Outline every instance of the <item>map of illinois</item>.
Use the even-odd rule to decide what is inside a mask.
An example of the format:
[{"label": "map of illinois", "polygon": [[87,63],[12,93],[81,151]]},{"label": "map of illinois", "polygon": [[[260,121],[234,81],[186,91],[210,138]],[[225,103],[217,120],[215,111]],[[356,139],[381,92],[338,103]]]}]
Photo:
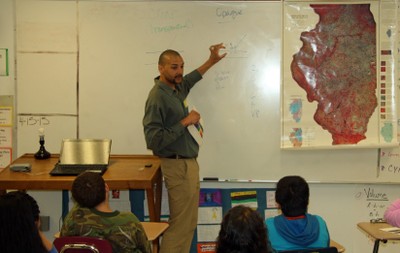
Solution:
[{"label": "map of illinois", "polygon": [[376,87],[376,24],[369,4],[312,4],[315,13],[319,15],[319,21],[313,30],[301,32],[301,39],[303,44],[299,52],[294,55],[291,64],[291,70],[292,76],[299,86],[306,91],[308,101],[318,103],[314,119],[320,126],[332,135],[332,145],[345,144],[356,144],[366,138],[367,127],[369,120],[377,106]]}]

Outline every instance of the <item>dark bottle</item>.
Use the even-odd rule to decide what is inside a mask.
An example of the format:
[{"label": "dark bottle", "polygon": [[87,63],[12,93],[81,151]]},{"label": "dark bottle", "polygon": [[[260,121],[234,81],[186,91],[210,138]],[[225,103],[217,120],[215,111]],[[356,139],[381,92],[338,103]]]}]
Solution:
[{"label": "dark bottle", "polygon": [[45,141],[44,138],[44,134],[40,134],[39,136],[39,140],[40,146],[39,150],[35,153],[34,157],[37,159],[41,160],[50,158],[51,154],[45,149],[44,145]]}]

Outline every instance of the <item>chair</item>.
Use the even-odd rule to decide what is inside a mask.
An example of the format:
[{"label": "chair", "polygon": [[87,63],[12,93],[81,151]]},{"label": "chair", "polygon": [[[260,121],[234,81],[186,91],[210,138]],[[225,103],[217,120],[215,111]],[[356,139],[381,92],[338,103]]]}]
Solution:
[{"label": "chair", "polygon": [[[169,226],[169,224],[165,222],[141,222],[145,232],[148,239],[152,244],[152,253],[159,253],[159,240],[162,235]],[[104,239],[89,237],[72,236],[66,237],[60,237],[60,231],[54,234],[55,239],[54,244],[59,253],[61,253],[62,246],[68,243],[71,244],[75,244],[78,242],[75,240],[80,239],[77,241],[83,242],[83,240],[104,241]],[[92,252],[101,253],[105,252],[106,253],[111,252],[111,248],[109,251],[101,251],[103,250],[95,251],[89,251],[85,249],[87,251],[78,251],[76,245],[68,245],[69,248],[74,247],[73,251],[62,251],[66,253],[71,252],[75,253]],[[107,240],[106,242],[108,245],[109,243]]]},{"label": "chair", "polygon": [[293,250],[283,251],[279,251],[279,253],[338,253],[338,251],[336,247],[329,247],[325,248],[321,248],[309,249]]},{"label": "chair", "polygon": [[57,249],[59,253],[112,253],[112,247],[109,241],[101,238],[92,237],[74,236],[67,236],[65,237],[59,237],[55,238],[54,243],[55,248]]}]

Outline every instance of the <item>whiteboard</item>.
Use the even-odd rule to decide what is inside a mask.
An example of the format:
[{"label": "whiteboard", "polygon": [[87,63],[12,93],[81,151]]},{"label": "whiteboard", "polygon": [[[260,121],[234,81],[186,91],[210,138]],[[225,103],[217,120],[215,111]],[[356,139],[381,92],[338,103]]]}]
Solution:
[{"label": "whiteboard", "polygon": [[[227,47],[228,56],[207,72],[203,79],[192,90],[188,100],[201,113],[205,128],[203,145],[201,146],[198,160],[201,168],[200,177],[217,177],[221,179],[260,180],[275,181],[287,174],[299,174],[311,181],[326,182],[387,182],[377,178],[378,149],[303,150],[297,151],[280,149],[280,120],[282,25],[282,2],[247,2],[137,1],[34,1],[18,0],[17,5],[17,42],[22,39],[23,48],[18,48],[17,54],[26,64],[35,60],[48,61],[46,65],[34,66],[33,70],[45,66],[49,73],[59,73],[52,79],[45,75],[35,76],[32,70],[22,66],[17,78],[23,81],[18,92],[27,96],[35,91],[26,93],[23,87],[29,83],[29,87],[54,87],[54,82],[58,85],[52,92],[59,95],[53,106],[45,106],[37,100],[27,99],[18,100],[19,113],[39,115],[43,113],[56,114],[55,123],[47,125],[46,141],[53,147],[53,153],[57,153],[61,139],[76,136],[83,138],[109,138],[113,139],[112,154],[150,154],[145,145],[142,123],[145,101],[153,83],[153,78],[158,75],[157,64],[159,54],[168,47],[180,52],[184,59],[186,73],[202,64],[208,58],[208,46],[222,41]],[[23,145],[24,141],[37,135],[37,127],[24,126],[24,131],[18,131],[18,145]],[[20,153],[33,152],[37,144],[29,144],[26,149],[19,149]],[[53,65],[54,57],[58,57],[61,62]],[[74,27],[76,40],[70,39]],[[48,99],[55,100],[50,92]],[[39,52],[47,51],[51,56]],[[75,96],[68,95],[75,90]],[[58,122],[64,118],[65,124]]]}]

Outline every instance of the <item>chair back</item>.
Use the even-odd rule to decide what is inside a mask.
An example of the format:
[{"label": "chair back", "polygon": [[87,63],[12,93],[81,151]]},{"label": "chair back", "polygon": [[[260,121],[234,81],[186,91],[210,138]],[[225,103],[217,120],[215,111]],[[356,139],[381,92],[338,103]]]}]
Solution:
[{"label": "chair back", "polygon": [[57,249],[59,253],[112,253],[112,247],[110,242],[104,239],[100,238],[93,237],[75,236],[68,236],[64,237],[59,237],[54,240],[54,245],[56,249]]},{"label": "chair back", "polygon": [[336,247],[329,247],[325,248],[321,248],[309,249],[293,250],[283,251],[279,251],[279,253],[338,253],[338,251]]}]

